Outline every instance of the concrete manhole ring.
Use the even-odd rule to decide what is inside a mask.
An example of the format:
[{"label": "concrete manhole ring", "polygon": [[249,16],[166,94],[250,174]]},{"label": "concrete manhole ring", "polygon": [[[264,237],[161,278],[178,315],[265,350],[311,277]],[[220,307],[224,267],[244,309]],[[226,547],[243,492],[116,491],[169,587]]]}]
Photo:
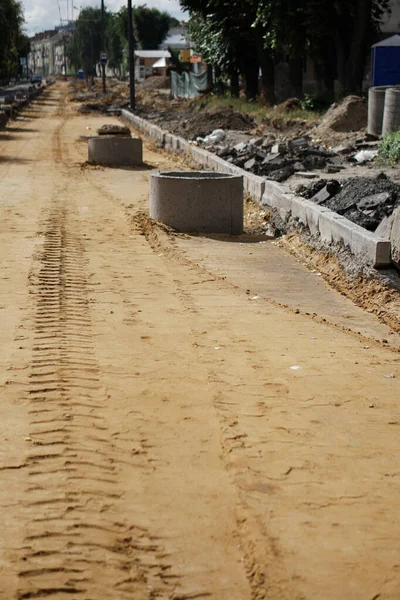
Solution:
[{"label": "concrete manhole ring", "polygon": [[153,173],[150,178],[150,217],[182,232],[221,233],[237,235],[243,233],[243,176],[214,172],[189,172],[165,172]]},{"label": "concrete manhole ring", "polygon": [[127,137],[120,135],[104,135],[97,137],[93,137],[88,140],[88,162],[113,166],[130,166],[141,165],[143,162],[143,150],[142,139]]}]

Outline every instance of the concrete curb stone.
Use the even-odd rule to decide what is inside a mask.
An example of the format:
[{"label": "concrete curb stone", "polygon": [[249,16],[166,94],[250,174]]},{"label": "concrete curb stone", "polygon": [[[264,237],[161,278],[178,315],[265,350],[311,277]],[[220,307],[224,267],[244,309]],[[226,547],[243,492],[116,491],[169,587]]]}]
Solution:
[{"label": "concrete curb stone", "polygon": [[392,259],[395,264],[400,268],[400,208],[395,209],[395,216],[393,222],[391,231],[390,238],[392,249]]},{"label": "concrete curb stone", "polygon": [[312,211],[314,204],[310,201],[305,199],[298,196],[294,196],[291,201],[291,212],[292,216],[300,222],[304,226],[308,226],[307,215],[307,210]]},{"label": "concrete curb stone", "polygon": [[354,225],[343,217],[329,210],[319,215],[319,230],[322,241],[328,244],[335,243],[340,243],[351,249],[352,237],[352,232],[351,225]]}]

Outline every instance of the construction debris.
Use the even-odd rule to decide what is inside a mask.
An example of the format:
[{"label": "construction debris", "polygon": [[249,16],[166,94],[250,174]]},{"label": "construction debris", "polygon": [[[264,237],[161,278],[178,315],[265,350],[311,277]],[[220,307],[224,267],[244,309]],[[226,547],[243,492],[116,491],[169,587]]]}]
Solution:
[{"label": "construction debris", "polygon": [[233,146],[219,145],[224,131],[217,130],[205,138],[197,138],[196,143],[203,145],[209,150],[214,150],[218,156],[222,157],[229,162],[248,171],[271,180],[282,182],[286,180],[295,173],[301,173],[305,177],[309,176],[314,177],[313,173],[308,174],[315,169],[330,172],[336,172],[344,168],[347,161],[345,156],[336,154],[322,146],[313,145],[304,138],[291,139],[285,142],[277,141],[274,136],[269,135],[265,138],[255,138],[245,142],[241,142]]},{"label": "construction debris", "polygon": [[393,182],[382,173],[375,178],[357,177],[340,181],[334,180],[320,180],[297,191],[303,196],[318,204],[328,208],[370,231],[377,231],[382,238],[385,221],[400,204],[400,185]]}]

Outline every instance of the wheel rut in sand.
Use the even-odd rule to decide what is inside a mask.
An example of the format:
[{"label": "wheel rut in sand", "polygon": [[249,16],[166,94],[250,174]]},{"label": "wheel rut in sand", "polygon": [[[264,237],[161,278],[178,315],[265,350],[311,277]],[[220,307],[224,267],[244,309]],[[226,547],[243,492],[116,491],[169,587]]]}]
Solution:
[{"label": "wheel rut in sand", "polygon": [[[102,412],[110,399],[102,385],[94,350],[89,307],[84,246],[72,208],[58,198],[43,222],[43,244],[38,257],[39,269],[30,275],[30,287],[35,300],[34,332],[29,384],[26,394],[29,400],[30,425],[29,438],[32,448],[25,465],[26,483],[24,507],[25,524],[23,546],[20,551],[18,599],[54,597],[99,598],[132,598],[132,594],[140,593],[140,597],[148,597],[148,568],[159,570],[157,598],[173,591],[167,576],[169,566],[162,562],[163,551],[158,542],[142,527],[126,522],[119,506],[123,493],[119,479],[118,463],[129,459],[113,438]],[[141,556],[151,554],[150,567],[142,564]]]}]

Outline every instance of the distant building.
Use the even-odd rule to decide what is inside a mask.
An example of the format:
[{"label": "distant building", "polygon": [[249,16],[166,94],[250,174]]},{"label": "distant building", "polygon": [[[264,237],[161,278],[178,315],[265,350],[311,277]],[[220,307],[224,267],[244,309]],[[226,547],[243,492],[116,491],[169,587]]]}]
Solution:
[{"label": "distant building", "polygon": [[170,64],[171,55],[169,51],[165,50],[136,50],[134,54],[135,56],[135,79],[140,82],[145,80],[148,77],[156,73],[160,75],[166,76],[168,68]]},{"label": "distant building", "polygon": [[45,77],[50,75],[65,74],[68,72],[66,52],[66,46],[69,39],[72,34],[70,28],[65,27],[53,30],[49,30],[35,34],[30,40],[30,52],[28,56],[28,69],[31,74],[37,74]]}]

